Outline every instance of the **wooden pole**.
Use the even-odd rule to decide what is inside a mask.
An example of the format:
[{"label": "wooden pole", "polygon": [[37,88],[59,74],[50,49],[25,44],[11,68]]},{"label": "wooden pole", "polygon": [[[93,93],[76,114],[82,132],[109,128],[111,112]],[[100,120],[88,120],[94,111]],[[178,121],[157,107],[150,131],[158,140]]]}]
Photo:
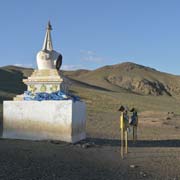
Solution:
[{"label": "wooden pole", "polygon": [[133,142],[134,144],[137,140],[137,130],[138,122],[138,118],[136,119],[136,123],[137,124],[133,125]]},{"label": "wooden pole", "polygon": [[135,132],[134,126],[134,124],[132,130],[133,128],[133,142],[135,142],[135,134],[134,130]]},{"label": "wooden pole", "polygon": [[135,143],[137,140],[137,126],[133,126],[133,142]]},{"label": "wooden pole", "polygon": [[128,151],[128,133],[126,128],[125,133],[125,152],[127,155]]},{"label": "wooden pole", "polygon": [[121,156],[123,160],[124,157],[124,127],[123,116],[123,112],[121,112],[120,119],[120,123],[121,137]]}]

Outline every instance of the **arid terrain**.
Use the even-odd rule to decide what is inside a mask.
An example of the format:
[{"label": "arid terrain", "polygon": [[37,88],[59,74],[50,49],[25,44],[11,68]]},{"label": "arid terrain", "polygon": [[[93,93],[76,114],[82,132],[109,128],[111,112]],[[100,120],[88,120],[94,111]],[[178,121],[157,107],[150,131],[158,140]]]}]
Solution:
[{"label": "arid terrain", "polygon": [[[180,107],[179,99],[180,89],[180,77],[160,72],[150,68],[130,63],[124,63],[117,65],[104,67],[93,71],[82,70],[74,71],[64,71],[63,74],[69,79],[72,84],[70,92],[80,96],[87,103],[87,127],[86,125],[87,136],[86,140],[76,144],[71,144],[55,141],[26,141],[20,140],[0,139],[0,179],[6,180],[13,179],[43,179],[60,179],[64,180],[79,179],[99,180],[112,179],[133,180],[137,179],[160,180],[180,180]],[[3,124],[2,117],[2,101],[10,99],[17,94],[21,94],[26,88],[21,81],[32,73],[32,69],[10,66],[0,68],[0,73],[1,127],[1,133]],[[120,145],[119,114],[118,109],[121,104],[137,108],[139,114],[138,141],[134,144],[132,141],[132,130],[129,134],[129,153],[123,160],[120,155]]]}]

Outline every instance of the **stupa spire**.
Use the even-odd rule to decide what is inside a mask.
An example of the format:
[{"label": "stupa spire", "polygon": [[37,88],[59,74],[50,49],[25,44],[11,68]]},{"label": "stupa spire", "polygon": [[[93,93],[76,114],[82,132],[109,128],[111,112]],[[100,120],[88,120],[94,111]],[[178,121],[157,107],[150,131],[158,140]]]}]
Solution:
[{"label": "stupa spire", "polygon": [[49,20],[47,26],[46,30],[47,28],[46,32],[43,46],[42,50],[47,51],[45,50],[52,51],[53,49],[52,41],[51,37],[51,33],[52,27],[50,23],[50,21]]}]

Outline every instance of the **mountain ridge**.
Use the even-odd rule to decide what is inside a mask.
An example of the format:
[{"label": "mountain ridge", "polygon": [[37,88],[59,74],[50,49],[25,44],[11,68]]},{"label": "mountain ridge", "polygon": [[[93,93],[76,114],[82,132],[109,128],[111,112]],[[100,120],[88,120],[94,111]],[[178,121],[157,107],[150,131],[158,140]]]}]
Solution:
[{"label": "mountain ridge", "polygon": [[[107,65],[94,70],[81,69],[73,71],[66,71],[62,70],[62,73],[74,83],[71,84],[75,84],[81,86],[83,85],[95,88],[96,87],[101,89],[105,89],[110,91],[119,92],[126,91],[132,93],[136,93],[142,95],[150,95],[157,96],[161,95],[174,96],[180,96],[180,76],[175,75],[159,71],[153,68],[145,66],[130,62],[123,62],[123,63],[112,65]],[[32,73],[33,69],[31,68],[27,68],[15,66],[6,66],[0,68],[0,72],[1,82],[2,84],[3,79],[9,78],[18,79],[18,81],[21,79],[26,78]],[[21,84],[23,88],[25,86]]]},{"label": "mountain ridge", "polygon": [[104,66],[100,68],[90,71],[88,71],[77,76],[73,73],[77,72],[75,71],[70,74],[63,73],[66,75],[82,82],[85,82],[91,85],[95,85],[104,88],[110,89],[110,90],[119,92],[122,88],[130,92],[145,95],[152,95],[156,96],[161,95],[166,95],[170,96],[179,95],[180,93],[180,77],[176,75],[171,74],[158,71],[156,69],[144,66],[129,62],[124,62],[124,63],[113,65]]}]

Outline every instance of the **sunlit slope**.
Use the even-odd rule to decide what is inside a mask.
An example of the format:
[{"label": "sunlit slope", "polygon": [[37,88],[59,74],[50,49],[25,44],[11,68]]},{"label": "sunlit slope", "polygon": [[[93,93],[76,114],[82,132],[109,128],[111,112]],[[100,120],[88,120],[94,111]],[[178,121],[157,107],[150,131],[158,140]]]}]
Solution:
[{"label": "sunlit slope", "polygon": [[152,95],[159,96],[157,95],[179,96],[180,94],[180,77],[178,76],[173,75],[165,73],[163,73],[154,69],[136,64],[127,62],[128,63],[116,64],[118,65],[105,66],[101,68],[91,71],[85,72],[78,75],[76,75],[76,70],[74,73],[72,72],[71,76],[68,74],[71,78],[79,80],[86,83],[108,89],[112,91],[121,92],[124,90],[129,92],[136,93],[144,95]]},{"label": "sunlit slope", "polygon": [[[141,111],[148,110],[173,111],[180,112],[179,108],[180,106],[178,99],[180,88],[180,77],[173,75],[157,71],[154,69],[131,63],[123,63],[117,65],[107,66],[91,71],[86,70],[68,71],[63,71],[63,75],[69,79],[71,83],[70,92],[80,96],[80,97],[86,101],[88,108],[88,116],[90,117],[92,113],[107,113],[111,113],[116,112],[120,104],[125,104],[129,106],[135,106]],[[27,78],[31,74],[33,70],[31,69],[24,68],[12,66],[0,67],[0,99],[1,105],[3,100],[7,99],[11,99],[17,94],[21,94],[26,90],[26,86],[22,83],[22,79]]]}]

